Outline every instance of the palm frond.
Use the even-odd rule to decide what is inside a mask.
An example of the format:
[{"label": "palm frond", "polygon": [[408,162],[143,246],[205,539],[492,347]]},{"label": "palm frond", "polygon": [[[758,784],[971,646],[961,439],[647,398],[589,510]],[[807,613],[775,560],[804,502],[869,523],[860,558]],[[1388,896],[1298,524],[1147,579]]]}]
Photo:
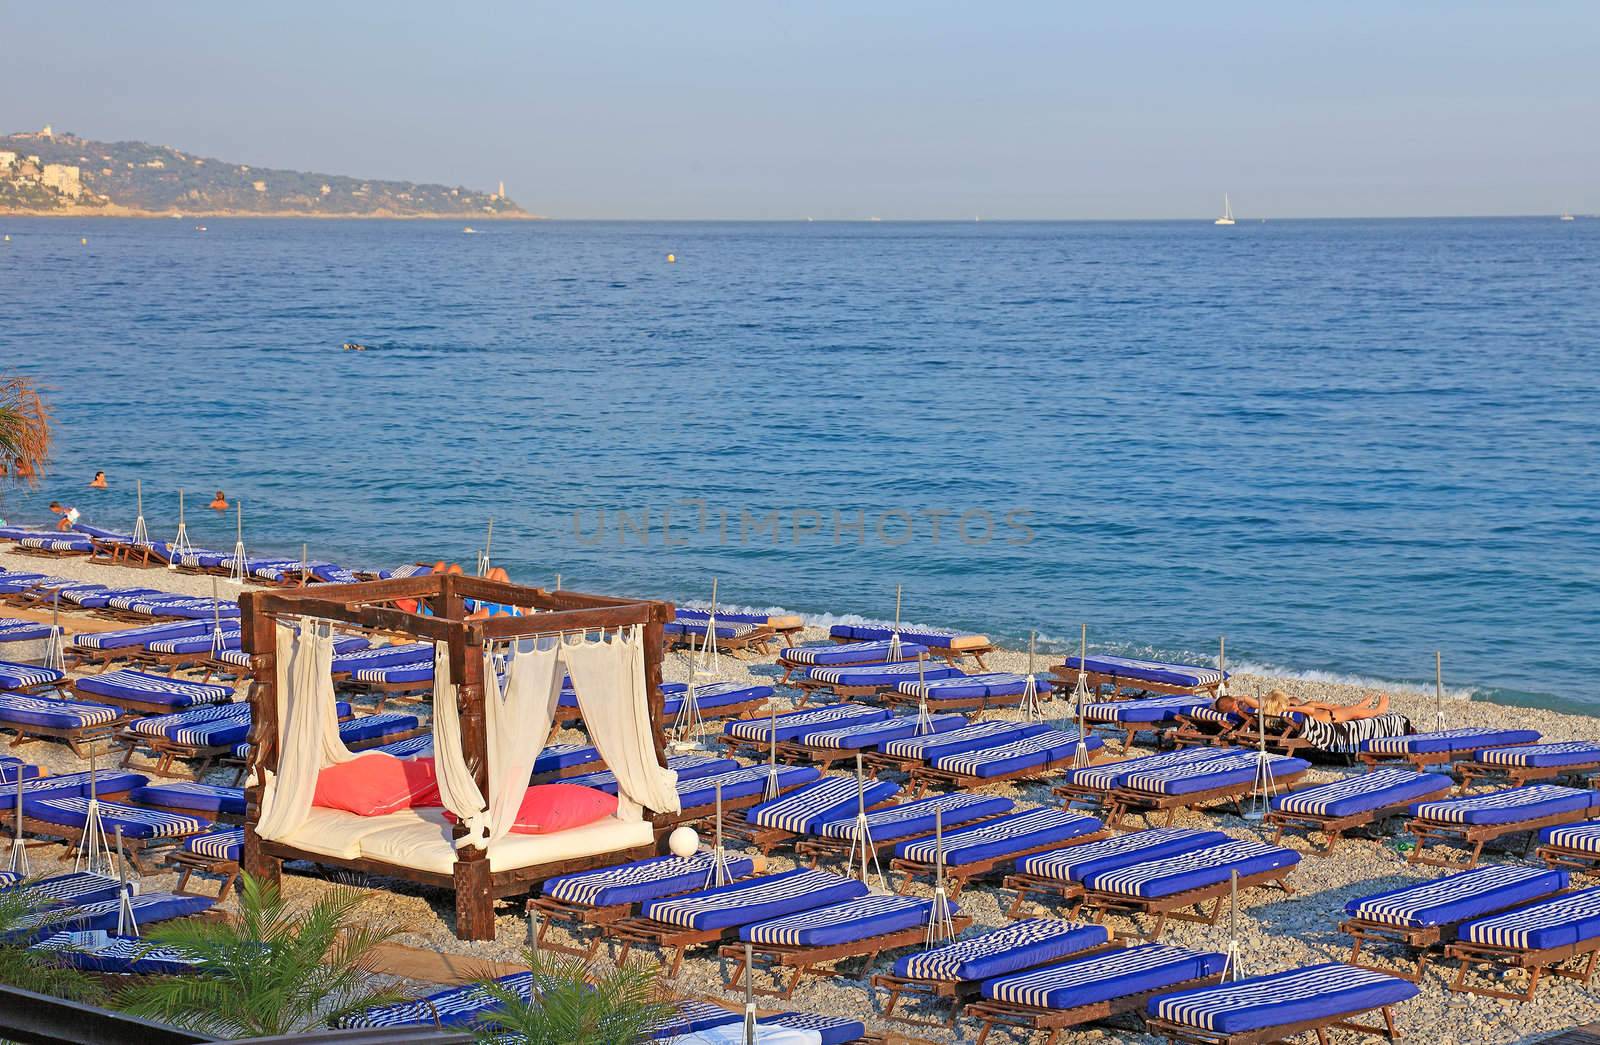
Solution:
[{"label": "palm frond", "polygon": [[48,460],[52,438],[52,420],[50,412],[38,389],[25,377],[0,375],[0,461],[6,465],[4,475],[24,481],[31,486],[36,486]]},{"label": "palm frond", "polygon": [[98,981],[79,970],[62,956],[28,949],[27,944],[34,933],[34,921],[49,905],[35,898],[17,886],[0,892],[0,983],[36,992],[78,1001],[95,1002],[103,996],[103,990]]}]

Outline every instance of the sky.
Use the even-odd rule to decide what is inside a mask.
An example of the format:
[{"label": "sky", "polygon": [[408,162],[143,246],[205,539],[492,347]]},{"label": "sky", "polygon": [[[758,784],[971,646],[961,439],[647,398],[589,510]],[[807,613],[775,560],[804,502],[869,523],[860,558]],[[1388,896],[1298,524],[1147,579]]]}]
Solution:
[{"label": "sky", "polygon": [[1589,213],[1600,211],[1600,2],[1259,4],[995,2],[631,2],[444,5],[436,3],[46,3],[0,0],[0,130],[53,128],[96,139],[149,141],[234,163],[506,189],[525,208],[550,217],[624,219],[1093,219],[1215,216],[1227,191],[1239,218]]}]

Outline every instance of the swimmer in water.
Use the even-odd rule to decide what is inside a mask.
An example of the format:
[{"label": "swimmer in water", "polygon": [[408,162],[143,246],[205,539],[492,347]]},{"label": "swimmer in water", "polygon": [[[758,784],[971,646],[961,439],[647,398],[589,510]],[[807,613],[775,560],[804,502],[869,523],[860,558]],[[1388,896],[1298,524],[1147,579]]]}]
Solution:
[{"label": "swimmer in water", "polygon": [[97,471],[88,486],[94,489],[107,489],[108,485],[104,471]]},{"label": "swimmer in water", "polygon": [[224,491],[218,490],[213,500],[209,506],[212,510],[221,511],[227,511],[229,507]]}]

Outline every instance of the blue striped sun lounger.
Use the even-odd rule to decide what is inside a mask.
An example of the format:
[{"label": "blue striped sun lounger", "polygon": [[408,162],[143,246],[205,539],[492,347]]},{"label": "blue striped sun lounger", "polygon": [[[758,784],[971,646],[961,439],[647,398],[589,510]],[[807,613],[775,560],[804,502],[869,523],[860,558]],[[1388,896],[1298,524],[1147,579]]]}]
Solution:
[{"label": "blue striped sun lounger", "polygon": [[892,977],[917,981],[970,982],[994,978],[1059,961],[1086,950],[1102,947],[1110,942],[1110,934],[1104,926],[1053,919],[1028,919],[977,935],[900,957],[893,966]]},{"label": "blue striped sun lounger", "polygon": [[824,871],[800,868],[791,871],[753,877],[723,886],[678,896],[644,901],[640,917],[685,930],[701,932],[735,929],[745,925],[819,908],[866,895],[867,887],[858,880]]},{"label": "blue striped sun lounger", "polygon": [[1331,1027],[1366,1012],[1382,1010],[1387,1025],[1392,1029],[1390,1007],[1415,997],[1421,991],[1414,983],[1386,973],[1340,963],[1329,963],[1247,978],[1230,983],[1182,990],[1151,999],[1148,1003],[1149,1030],[1157,1035],[1177,1035],[1176,1040],[1227,1041],[1227,1036],[1272,1030],[1282,1030],[1285,1040],[1297,1031]]},{"label": "blue striped sun lounger", "polygon": [[225,623],[220,630],[220,643],[215,630],[200,635],[178,639],[155,640],[144,645],[145,653],[157,656],[180,656],[193,658],[207,656],[218,650],[242,650],[242,633],[236,623],[231,626]]},{"label": "blue striped sun lounger", "polygon": [[[645,901],[707,889],[713,869],[713,858],[710,852],[702,851],[686,858],[671,856],[657,857],[605,868],[558,876],[547,880],[541,889],[541,896],[570,905],[595,908],[639,904]],[[730,853],[725,861],[730,876],[736,880],[745,878],[753,872],[754,864],[750,858]]]},{"label": "blue striped sun lounger", "polygon": [[966,1010],[989,1027],[1017,1022],[1036,1029],[1055,1029],[1142,1008],[1146,996],[1152,992],[1218,979],[1226,966],[1226,955],[1213,952],[1200,952],[1167,944],[1150,943],[1071,959],[1052,965],[984,980],[980,986],[981,1000]]},{"label": "blue striped sun lounger", "polygon": [[930,715],[924,724],[915,714],[838,727],[831,725],[801,733],[788,743],[798,748],[819,749],[809,753],[821,758],[845,757],[856,752],[879,747],[889,741],[948,732],[966,726],[969,720],[959,714]]},{"label": "blue striped sun lounger", "polygon": [[1231,841],[1230,837],[1219,831],[1167,827],[1150,829],[1121,835],[1095,842],[1025,856],[1017,862],[1018,876],[1026,876],[1050,882],[1082,882],[1089,876],[1213,847]]},{"label": "blue striped sun lounger", "polygon": [[[1062,845],[1077,839],[1097,837],[1105,825],[1097,818],[1052,807],[1022,811],[945,832],[942,839],[944,862],[947,875],[958,883],[987,872],[1029,853]],[[915,874],[931,873],[939,846],[934,837],[903,841],[894,848],[893,867]]]},{"label": "blue striped sun lounger", "polygon": [[244,831],[243,827],[238,827],[206,832],[188,837],[183,840],[181,848],[184,852],[217,861],[238,862],[242,854]]},{"label": "blue striped sun lounger", "polygon": [[[1220,758],[1128,773],[1113,796],[1120,802],[1137,803],[1142,796],[1179,797],[1211,793],[1253,784],[1257,771],[1259,755],[1254,752],[1238,752],[1224,755]],[[1283,756],[1268,755],[1268,770],[1275,781],[1281,782],[1310,768],[1310,763],[1302,759]]]},{"label": "blue striped sun lounger", "polygon": [[[89,795],[92,783],[96,795],[105,796],[124,794],[149,782],[149,778],[142,774],[119,770],[95,772],[82,772],[25,778],[22,785],[25,811],[32,800],[42,798],[63,798]],[[14,779],[10,785],[0,790],[0,810],[15,810],[17,789]]]},{"label": "blue striped sun lounger", "polygon": [[1484,825],[1518,824],[1564,813],[1584,814],[1600,805],[1600,792],[1556,785],[1530,785],[1489,794],[1418,803],[1412,806],[1410,812],[1414,818],[1443,824]]},{"label": "blue striped sun lounger", "polygon": [[[769,685],[748,685],[736,682],[720,682],[696,687],[694,696],[697,708],[703,713],[745,705],[766,703],[773,695],[774,691]],[[675,692],[668,692],[668,685],[663,685],[664,697],[663,715],[674,717],[679,713],[686,698],[687,687],[679,684]]]},{"label": "blue striped sun lounger", "polygon": [[762,746],[775,741],[780,743],[793,740],[804,733],[821,729],[883,721],[891,717],[886,709],[853,704],[837,704],[822,707],[796,711],[765,718],[730,721],[724,724],[724,737]]},{"label": "blue striped sun lounger", "polygon": [[[1460,962],[1451,989],[1522,1001],[1531,1000],[1546,971],[1590,984],[1600,950],[1600,886],[1545,899],[1517,909],[1461,924],[1457,941],[1447,947],[1446,953]],[[1526,988],[1521,993],[1502,989],[1506,973],[1519,967],[1530,972]],[[1475,967],[1488,962],[1494,977],[1490,987],[1476,986],[1468,979]],[[1588,956],[1587,962],[1572,971],[1560,969],[1564,963]]]},{"label": "blue striped sun lounger", "polygon": [[41,697],[17,693],[0,693],[0,729],[10,729],[20,734],[40,733],[63,735],[98,727],[108,727],[120,721],[124,714],[122,709],[99,704]]},{"label": "blue striped sun lounger", "polygon": [[896,633],[902,642],[912,642],[940,650],[955,649],[988,644],[987,637],[976,633],[965,633],[952,629],[912,626],[898,630],[893,625],[837,624],[830,627],[830,639],[854,642],[886,642]]},{"label": "blue striped sun lounger", "polygon": [[213,815],[243,816],[245,812],[245,798],[242,788],[191,782],[165,782],[136,788],[128,794],[129,801],[141,805]]},{"label": "blue striped sun lounger", "polygon": [[1103,741],[1095,735],[1084,738],[1074,729],[1050,729],[1008,742],[940,756],[932,759],[927,767],[916,767],[911,774],[920,783],[937,781],[954,784],[1038,774],[1075,757],[1080,748],[1093,752],[1103,747]]},{"label": "blue striped sun lounger", "polygon": [[383,646],[374,646],[344,654],[336,654],[333,659],[332,672],[336,675],[355,672],[364,669],[373,669],[425,662],[431,665],[434,657],[433,645],[429,643],[418,642]]},{"label": "blue striped sun lounger", "polygon": [[894,796],[901,789],[891,781],[870,780],[860,783],[852,776],[825,776],[782,796],[759,803],[745,811],[744,820],[753,841],[765,850],[775,842],[794,835],[814,833],[824,823],[846,817],[854,817],[860,808],[870,809]]},{"label": "blue striped sun lounger", "polygon": [[1124,725],[1143,726],[1174,721],[1181,714],[1187,714],[1210,706],[1212,698],[1177,695],[1125,700],[1103,701],[1083,704],[1083,716],[1089,722],[1101,724],[1115,723]]},{"label": "blue striped sun lounger", "polygon": [[[744,807],[755,803],[765,792],[769,775],[769,766],[757,765],[689,780],[679,780],[677,786],[683,816],[693,811],[695,816],[700,816],[716,802],[716,789],[720,785],[725,809],[732,809],[735,801]],[[784,792],[819,779],[821,773],[816,767],[779,765],[777,771],[779,791]]]},{"label": "blue striped sun lounger", "polygon": [[1230,840],[1220,843],[1087,874],[1081,880],[1090,894],[1151,899],[1171,897],[1229,883],[1233,872],[1237,871],[1242,885],[1258,876],[1292,868],[1300,862],[1300,855],[1292,850],[1252,840]]},{"label": "blue striped sun lounger", "polygon": [[923,929],[929,922],[932,905],[931,900],[899,895],[867,895],[826,906],[741,926],[738,935],[740,940],[748,943],[784,947],[817,947],[864,940],[911,928]]},{"label": "blue striped sun lounger", "polygon": [[[928,797],[882,809],[869,811],[866,817],[869,836],[877,848],[886,848],[904,840],[933,834],[939,816],[947,830],[1011,813],[1015,808],[1015,802],[1004,797],[958,792]],[[846,843],[858,840],[858,825],[854,813],[818,823],[815,829],[821,840],[820,847],[802,843],[802,851],[842,852]]]},{"label": "blue striped sun lounger", "polygon": [[859,696],[886,690],[896,690],[908,680],[915,682],[966,678],[960,670],[946,665],[934,666],[919,662],[899,661],[891,663],[876,663],[810,667],[794,684],[803,688],[827,688],[842,696]]},{"label": "blue striped sun lounger", "polygon": [[63,600],[73,603],[85,609],[102,609],[108,607],[112,599],[121,597],[130,598],[159,594],[158,589],[131,587],[107,588],[84,588],[64,589],[62,595]]},{"label": "blue striped sun lounger", "polygon": [[[968,675],[957,673],[938,678],[913,679],[901,682],[896,688],[898,694],[916,701],[926,699],[931,706],[959,703],[963,704],[972,703],[984,706],[999,706],[1018,703],[1026,693],[1028,685],[1028,675],[1006,672],[987,672]],[[1051,689],[1047,679],[1035,679],[1035,691],[1041,700],[1048,698]]]},{"label": "blue striped sun lounger", "polygon": [[[197,816],[162,811],[117,803],[101,801],[98,805],[101,818],[108,834],[120,826],[125,840],[136,842],[181,838],[212,828],[210,822]],[[24,794],[24,816],[39,823],[77,829],[83,828],[87,821],[89,799],[85,797],[33,798]]]},{"label": "blue striped sun lounger", "polygon": [[[1415,837],[1416,843],[1408,858],[1409,862],[1451,867],[1475,865],[1487,843],[1501,837],[1587,819],[1600,804],[1600,791],[1545,784],[1537,784],[1481,795],[1413,804],[1405,829]],[[1468,849],[1465,861],[1429,854],[1426,847],[1438,842]]]},{"label": "blue striped sun lounger", "polygon": [[359,668],[349,672],[350,681],[364,684],[393,687],[409,686],[429,688],[434,680],[434,662],[430,653],[427,659],[379,667]]},{"label": "blue striped sun lounger", "polygon": [[92,541],[80,534],[58,533],[47,535],[24,537],[16,542],[20,547],[38,551],[57,553],[88,553],[92,551]]},{"label": "blue striped sun lounger", "polygon": [[[830,643],[784,648],[779,655],[780,661],[798,665],[830,666],[884,662],[890,659],[891,643],[887,640],[834,644]],[[899,646],[899,660],[911,660],[928,654],[928,647],[915,643],[902,641]]]},{"label": "blue striped sun lounger", "polygon": [[146,717],[131,723],[128,731],[133,734],[152,737],[170,737],[175,730],[224,719],[240,719],[249,721],[249,703],[241,701],[236,703],[216,705],[205,705],[163,715]]},{"label": "blue striped sun lounger", "polygon": [[601,760],[598,751],[594,746],[587,744],[564,743],[562,744],[546,744],[541,750],[534,763],[532,776],[536,777],[565,772]]},{"label": "blue striped sun lounger", "polygon": [[[726,773],[742,768],[736,759],[728,758],[719,758],[693,754],[670,755],[665,768],[675,771],[679,782],[687,782],[710,776]],[[611,794],[617,794],[618,786],[614,771],[607,769],[563,778],[562,783],[593,788]]]},{"label": "blue striped sun lounger", "polygon": [[32,765],[12,756],[0,756],[0,783],[8,783],[13,784],[20,778],[25,780],[38,778],[41,774],[39,767]]},{"label": "blue striped sun lounger", "polygon": [[32,945],[31,950],[52,954],[58,959],[86,972],[113,974],[159,976],[179,975],[196,971],[204,960],[179,949],[152,946],[148,941],[135,936],[119,937],[103,930],[92,930],[85,932],[62,932],[53,934]]},{"label": "blue striped sun lounger", "polygon": [[187,638],[199,636],[210,637],[212,622],[196,620],[192,621],[159,623],[131,628],[79,634],[72,637],[72,645],[80,650],[96,650],[102,652],[142,648],[152,641]]},{"label": "blue striped sun lounger", "polygon": [[164,617],[206,622],[223,619],[240,617],[240,609],[237,603],[230,600],[214,600],[206,598],[180,598],[171,600],[132,601],[128,607],[129,612],[156,617]]},{"label": "blue striped sun lounger", "polygon": [[51,668],[4,661],[0,661],[0,691],[27,691],[58,686],[66,677],[64,672]]},{"label": "blue striped sun lounger", "polygon": [[1571,741],[1488,748],[1474,751],[1469,761],[1458,764],[1463,788],[1502,779],[1513,785],[1521,785],[1536,780],[1563,777],[1579,780],[1600,770],[1600,743],[1589,741]]},{"label": "blue striped sun lounger", "polygon": [[[36,941],[60,931],[91,931],[114,932],[118,926],[121,898],[114,898],[89,904],[32,912],[12,924],[18,934]],[[154,924],[199,913],[211,907],[215,902],[212,898],[166,893],[144,893],[131,897],[129,902],[136,921],[141,928]]]},{"label": "blue striped sun lounger", "polygon": [[[397,712],[382,712],[375,714],[350,717],[340,721],[338,727],[340,738],[345,745],[353,748],[357,745],[364,747],[374,746],[374,742],[398,734],[409,733],[420,728],[420,721],[416,715]],[[232,748],[229,757],[237,762],[249,759],[249,743],[241,738]]]},{"label": "blue striped sun lounger", "polygon": [[1221,682],[1231,676],[1228,672],[1206,667],[1108,655],[1094,655],[1082,660],[1077,656],[1068,656],[1058,674],[1074,679],[1080,669],[1090,676],[1093,686],[1108,683],[1119,689],[1182,690],[1213,689]]},{"label": "blue striped sun lounger", "polygon": [[19,642],[33,642],[49,638],[56,629],[52,625],[29,620],[13,619],[0,619],[0,643]]},{"label": "blue striped sun lounger", "polygon": [[1357,747],[1357,756],[1370,767],[1385,759],[1403,759],[1419,766],[1449,762],[1484,748],[1531,744],[1541,739],[1538,731],[1518,729],[1499,730],[1471,727],[1460,728],[1388,737],[1375,737],[1362,741]]},{"label": "blue striped sun lounger", "polygon": [[[336,1025],[341,1029],[386,1028],[417,1026],[470,1027],[478,1024],[488,1015],[501,1007],[502,1002],[478,984],[468,984],[436,992],[417,999],[368,1008],[339,1018]],[[496,978],[494,982],[502,989],[529,1001],[532,997],[534,976],[530,971]]]},{"label": "blue striped sun lounger", "polygon": [[1055,789],[1058,794],[1080,797],[1102,796],[1123,785],[1130,775],[1192,765],[1240,753],[1239,749],[1194,747],[1110,762],[1067,771],[1063,777],[1063,783]]},{"label": "blue striped sun lounger", "polygon": [[1544,868],[1501,865],[1486,865],[1433,880],[1350,900],[1344,907],[1347,916],[1359,922],[1409,929],[1433,929],[1515,907],[1566,888],[1569,880],[1566,872]]},{"label": "blue striped sun lounger", "polygon": [[407,758],[430,757],[433,752],[433,739],[431,733],[428,733],[377,746],[369,750],[384,752],[398,758]]},{"label": "blue striped sun lounger", "polygon": [[1345,831],[1399,812],[1415,800],[1441,795],[1449,791],[1454,784],[1448,776],[1396,768],[1386,768],[1272,797],[1266,820],[1276,828],[1275,842],[1280,840],[1287,829],[1323,832],[1326,842],[1323,852],[1332,851]]},{"label": "blue striped sun lounger", "polygon": [[78,694],[122,704],[140,709],[179,709],[197,705],[231,703],[235,696],[233,686],[202,683],[168,676],[126,669],[78,678],[73,685]]},{"label": "blue striped sun lounger", "polygon": [[[6,885],[0,885],[0,889],[14,889],[32,904],[59,907],[96,903],[117,898],[122,887],[118,878],[89,872],[73,872],[24,882],[18,874],[18,880]],[[137,884],[132,882],[132,887],[137,893]]]},{"label": "blue striped sun lounger", "polygon": [[929,763],[941,758],[983,748],[1014,742],[1049,731],[1051,727],[1044,723],[987,721],[931,735],[914,736],[883,743],[881,747],[881,759],[908,768],[918,762]]}]

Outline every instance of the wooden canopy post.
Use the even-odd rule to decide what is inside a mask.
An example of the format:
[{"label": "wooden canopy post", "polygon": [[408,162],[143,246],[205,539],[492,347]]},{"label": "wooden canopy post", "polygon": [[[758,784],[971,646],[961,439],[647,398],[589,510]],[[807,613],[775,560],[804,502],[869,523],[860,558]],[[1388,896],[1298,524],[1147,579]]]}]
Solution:
[{"label": "wooden canopy post", "polygon": [[[243,866],[250,875],[276,881],[285,859],[300,859],[398,877],[455,890],[458,938],[493,939],[495,927],[494,904],[496,897],[526,894],[531,883],[554,873],[567,873],[639,855],[612,853],[495,873],[483,847],[458,848],[450,877],[371,859],[342,860],[297,849],[287,842],[262,840],[257,833],[263,780],[279,765],[276,621],[280,615],[322,619],[363,630],[392,632],[446,645],[456,695],[464,758],[483,794],[489,791],[483,650],[487,642],[642,625],[645,678],[657,760],[665,766],[662,627],[676,616],[670,603],[531,588],[457,574],[430,575],[350,584],[244,592],[240,597],[243,639],[254,677],[249,696],[252,713]],[[464,604],[467,598],[538,610],[524,615],[468,620]],[[434,612],[430,617],[396,608],[400,600],[424,600]],[[458,823],[455,838],[466,830]]]}]

